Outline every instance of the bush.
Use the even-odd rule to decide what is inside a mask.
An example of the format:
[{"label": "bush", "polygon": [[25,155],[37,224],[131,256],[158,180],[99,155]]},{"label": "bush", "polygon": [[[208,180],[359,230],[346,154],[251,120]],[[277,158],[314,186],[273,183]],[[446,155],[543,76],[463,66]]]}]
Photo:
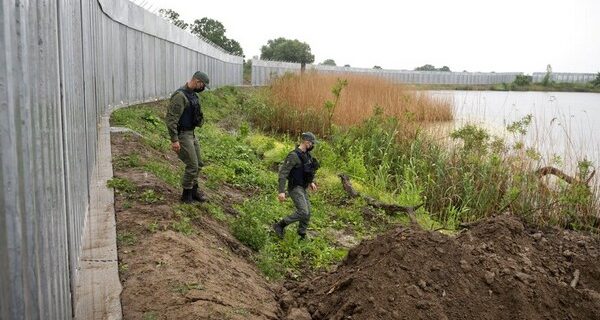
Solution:
[{"label": "bush", "polygon": [[522,75],[517,75],[514,81],[513,82],[514,85],[519,86],[527,86],[531,84],[532,82],[532,76]]},{"label": "bush", "polygon": [[591,84],[595,87],[600,87],[600,72],[599,72],[596,77],[597,78],[592,81],[591,80]]}]

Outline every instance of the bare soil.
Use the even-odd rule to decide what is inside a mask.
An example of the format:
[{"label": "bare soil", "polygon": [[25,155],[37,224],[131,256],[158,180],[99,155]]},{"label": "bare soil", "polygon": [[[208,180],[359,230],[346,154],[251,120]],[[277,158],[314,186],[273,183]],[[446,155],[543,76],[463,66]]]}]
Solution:
[{"label": "bare soil", "polygon": [[[301,282],[272,283],[265,280],[252,261],[253,252],[235,239],[224,224],[205,214],[192,221],[196,234],[187,236],[173,230],[172,224],[177,221],[172,206],[179,201],[180,190],[166,184],[153,175],[134,168],[115,169],[115,176],[124,177],[134,182],[140,190],[153,189],[165,199],[151,206],[135,200],[131,207],[125,205],[129,200],[116,195],[117,233],[135,235],[135,241],[122,241],[118,249],[123,288],[122,297],[124,319],[453,319],[600,319],[600,241],[596,235],[558,229],[539,230],[528,227],[519,219],[511,215],[503,215],[481,221],[453,236],[411,227],[395,227],[372,240],[364,241],[351,249],[346,259],[332,272],[309,275]],[[161,157],[173,163],[173,169],[181,165],[174,154],[164,154],[143,145],[135,135],[112,134],[113,157],[127,155],[134,149],[142,159]],[[233,205],[252,195],[223,185],[217,192],[208,192],[209,201],[220,205],[227,214],[236,214]],[[158,226],[152,231],[147,227],[152,224]]]},{"label": "bare soil", "polygon": [[[482,221],[454,237],[412,228],[398,227],[370,241],[365,241],[350,251],[344,262],[333,272],[315,277],[295,285],[279,299],[282,307],[293,319],[302,314],[310,319],[600,319],[600,266],[598,262],[600,243],[597,237],[584,235],[580,233],[555,229],[541,231],[527,228],[519,219],[511,215],[504,215]],[[577,272],[579,280],[574,282]]]}]

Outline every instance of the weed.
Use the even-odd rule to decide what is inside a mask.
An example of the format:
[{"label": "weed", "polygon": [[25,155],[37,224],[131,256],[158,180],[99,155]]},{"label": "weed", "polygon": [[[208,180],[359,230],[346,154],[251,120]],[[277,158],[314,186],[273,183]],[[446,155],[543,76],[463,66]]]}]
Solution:
[{"label": "weed", "polygon": [[125,200],[122,205],[123,210],[124,209],[128,209],[132,207],[132,202],[128,200]]},{"label": "weed", "polygon": [[174,222],[173,222],[172,226],[174,230],[179,232],[187,236],[194,234],[194,229],[192,225],[191,224],[191,219],[188,217],[184,216],[180,216],[178,221]]},{"label": "weed", "polygon": [[189,291],[194,290],[204,290],[205,288],[199,283],[193,282],[195,283],[182,283],[178,282],[173,285],[173,291],[183,295],[187,294]]},{"label": "weed", "polygon": [[142,320],[157,320],[158,318],[158,314],[156,312],[152,311],[148,312],[144,312],[143,317],[142,315]]},{"label": "weed", "polygon": [[161,161],[149,160],[144,165],[144,170],[145,170],[151,173],[168,184],[176,187],[180,186],[181,177],[183,172],[183,167],[179,167],[174,170],[170,164],[167,164]]},{"label": "weed", "polygon": [[194,219],[199,218],[200,214],[199,210],[192,204],[179,204],[175,206],[175,215],[180,219],[172,224],[173,229],[187,236],[194,234],[195,232],[191,222]]},{"label": "weed", "polygon": [[164,198],[156,193],[155,191],[151,189],[147,189],[140,195],[141,200],[147,204],[151,204],[159,202],[163,200]]},{"label": "weed", "polygon": [[107,187],[112,188],[114,189],[116,194],[122,195],[127,197],[132,195],[136,190],[136,186],[130,181],[124,178],[121,178],[115,177],[107,181]]},{"label": "weed", "polygon": [[118,269],[120,274],[122,274],[128,271],[129,269],[129,268],[128,264],[120,262],[118,264]]},{"label": "weed", "polygon": [[131,155],[124,156],[120,156],[113,158],[113,164],[116,169],[128,168],[132,168],[141,166],[141,161],[138,154],[129,154]]},{"label": "weed", "polygon": [[137,242],[137,238],[135,234],[128,232],[124,232],[122,233],[118,233],[117,236],[117,243],[121,246],[129,246],[133,245]]},{"label": "weed", "polygon": [[152,233],[154,233],[159,229],[159,225],[157,221],[153,221],[147,225],[147,230]]},{"label": "weed", "polygon": [[227,221],[227,217],[220,206],[212,203],[207,203],[207,204],[203,206],[206,208],[208,214],[209,214],[218,220],[223,221]]},{"label": "weed", "polygon": [[334,96],[334,101],[328,100],[325,101],[324,106],[327,116],[327,129],[322,131],[327,135],[332,134],[333,118],[335,110],[338,105],[342,89],[348,85],[348,80],[343,80],[337,79],[336,83],[333,87],[331,92]]}]

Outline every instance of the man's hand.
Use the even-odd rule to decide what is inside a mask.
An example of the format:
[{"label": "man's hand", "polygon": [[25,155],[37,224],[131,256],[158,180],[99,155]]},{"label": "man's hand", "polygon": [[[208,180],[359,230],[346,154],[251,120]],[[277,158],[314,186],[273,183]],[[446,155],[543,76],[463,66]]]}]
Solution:
[{"label": "man's hand", "polygon": [[309,185],[309,189],[312,191],[317,191],[317,186],[314,182]]},{"label": "man's hand", "polygon": [[176,142],[172,142],[171,147],[174,152],[179,153],[180,149],[180,146],[179,141],[174,141]]},{"label": "man's hand", "polygon": [[286,197],[286,194],[284,193],[279,193],[278,196],[278,200],[281,202],[285,201]]}]

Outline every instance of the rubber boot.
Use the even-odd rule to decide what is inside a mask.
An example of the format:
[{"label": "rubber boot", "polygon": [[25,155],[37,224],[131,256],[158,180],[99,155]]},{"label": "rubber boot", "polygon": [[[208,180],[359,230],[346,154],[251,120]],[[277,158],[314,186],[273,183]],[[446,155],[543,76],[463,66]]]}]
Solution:
[{"label": "rubber boot", "polygon": [[282,220],[278,222],[273,224],[272,227],[278,238],[283,239],[284,237],[284,232],[286,225],[284,221]]},{"label": "rubber boot", "polygon": [[203,192],[200,192],[198,189],[198,184],[194,184],[193,188],[191,189],[192,191],[192,199],[195,201],[202,202],[206,202],[207,200]]},{"label": "rubber boot", "polygon": [[183,189],[183,192],[181,197],[181,201],[188,204],[193,203],[192,190],[193,189]]}]

